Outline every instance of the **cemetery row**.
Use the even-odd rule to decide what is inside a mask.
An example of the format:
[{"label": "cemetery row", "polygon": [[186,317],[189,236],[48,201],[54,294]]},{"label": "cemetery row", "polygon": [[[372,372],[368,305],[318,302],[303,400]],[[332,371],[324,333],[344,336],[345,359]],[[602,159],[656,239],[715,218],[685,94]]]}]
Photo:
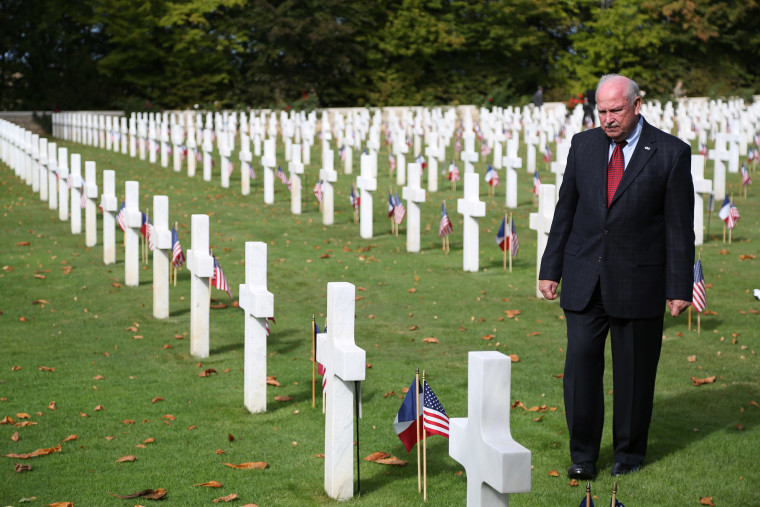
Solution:
[{"label": "cemetery row", "polygon": [[[472,388],[471,418],[452,420],[451,455],[465,465],[469,477],[468,496],[470,503],[477,505],[489,500],[506,505],[509,492],[530,491],[530,452],[511,439],[508,425],[494,425],[490,420],[509,421],[509,357],[497,352],[473,352],[471,356]],[[352,283],[328,283],[327,317],[331,327],[315,339],[316,361],[324,367],[325,417],[325,490],[330,497],[343,500],[354,495],[353,429],[354,399],[360,403],[358,383],[364,380],[365,352],[353,343],[355,292]],[[139,285],[140,234],[142,229],[153,253],[153,316],[167,319],[170,264],[182,262],[184,255],[169,224],[169,202],[167,196],[153,196],[153,221],[146,222],[139,206],[139,181],[125,181],[125,203],[117,210],[114,170],[104,170],[102,175],[104,188],[100,206],[103,212],[104,263],[115,263],[115,228],[117,224],[124,230],[125,286]],[[29,183],[59,214],[59,220],[70,221],[72,234],[82,234],[81,208],[85,209],[86,244],[93,247],[97,242],[96,210],[98,193],[94,162],[86,162],[84,179],[81,172],[81,156],[72,153],[70,167],[67,150],[50,143],[44,178],[45,184],[40,186],[40,160],[11,143],[3,142],[2,159],[24,180],[29,172]],[[246,244],[246,283],[240,285],[240,305],[245,311],[244,399],[247,408],[253,413],[266,411],[266,369],[268,322],[273,316],[273,296],[266,288],[266,243],[250,242]],[[191,225],[191,248],[185,253],[191,279],[190,351],[195,358],[209,357],[209,312],[210,286],[229,290],[220,266],[209,250],[209,221],[207,215],[193,215]],[[449,437],[449,419],[442,407],[424,408],[424,414],[435,413],[433,420],[423,415],[423,408],[413,417],[416,442],[422,433],[432,434],[429,425],[438,433]],[[469,451],[474,445],[512,471],[501,471],[473,460]],[[499,404],[485,403],[485,379],[501,378]],[[419,404],[415,396],[422,391],[415,388],[404,405]],[[427,385],[424,398],[430,400]]]},{"label": "cemetery row", "polygon": [[[354,315],[354,293],[352,284],[330,283],[328,287],[328,319],[331,329],[320,338],[316,359],[327,367],[327,405],[325,444],[325,490],[334,498],[349,498],[353,493],[351,445],[353,405],[357,382],[364,379],[364,352],[353,344],[353,318],[342,323],[341,316]],[[94,162],[85,162],[85,176],[81,172],[81,156],[72,153],[70,161],[65,147],[56,151],[55,145],[5,123],[2,127],[2,159],[54,209],[58,208],[60,220],[68,220],[70,203],[71,233],[82,233],[81,207],[85,209],[86,246],[96,245],[97,176]],[[154,317],[168,317],[169,266],[181,255],[172,253],[179,243],[169,226],[168,196],[153,196],[154,220],[147,225],[139,205],[139,182],[125,181],[125,202],[121,209],[117,209],[114,171],[104,170],[102,176],[104,191],[102,196],[104,263],[115,261],[115,224],[119,223],[125,231],[125,285],[138,285],[140,228],[147,228],[153,256]],[[493,495],[504,503],[507,492],[528,491],[530,487],[530,453],[518,444],[509,449],[483,450],[486,454],[496,452],[510,470],[510,474],[468,461],[468,450],[483,443],[472,439],[489,420],[508,421],[508,407],[496,407],[482,402],[472,361],[495,361],[499,365],[488,368],[482,365],[475,370],[495,375],[507,374],[504,404],[509,398],[508,363],[504,366],[502,357],[480,357],[480,353],[471,353],[469,410],[470,422],[451,420],[451,455],[466,465],[468,473],[468,499],[479,505],[483,495]],[[266,410],[266,337],[267,319],[273,317],[273,296],[266,288],[266,243],[246,243],[246,283],[240,285],[240,303],[246,314],[245,404],[253,412]],[[191,248],[187,253],[187,261],[191,274],[191,353],[197,357],[208,357],[208,304],[210,283],[220,288],[226,283],[218,263],[209,252],[209,228],[207,215],[193,215]],[[478,218],[485,215],[485,206],[479,199],[479,175],[467,164],[477,161],[474,143],[476,125],[465,117],[463,124],[465,175],[464,197],[459,202],[459,210],[465,217],[464,270],[478,271]],[[419,250],[419,214],[414,226],[412,209],[426,194],[420,185],[421,162],[406,164],[403,172],[397,163],[396,172],[409,182],[403,193],[409,204],[407,232],[416,230],[416,245]],[[551,220],[557,187],[541,185],[538,213],[531,216],[531,226],[539,232],[539,260]],[[372,182],[362,185],[363,178],[371,180],[377,177],[377,154],[368,149],[362,156],[362,175],[358,188],[371,192]],[[303,167],[299,157],[305,153],[299,143],[292,143],[289,165],[292,197]],[[703,177],[704,159],[694,158],[695,190],[700,193],[717,193]],[[320,174],[326,182],[337,177],[330,159],[329,142],[323,149],[323,167]],[[715,150],[715,179],[719,177],[718,167],[725,161],[731,166],[733,148]],[[501,158],[509,180],[509,171],[519,168],[521,163],[515,147],[512,154]],[[267,158],[267,142],[274,146],[278,133],[264,141],[263,167],[273,172],[275,163]],[[219,146],[223,169],[230,164],[228,151]],[[415,232],[407,240],[407,249],[414,252]],[[241,148],[241,161],[250,154],[246,141]],[[716,143],[725,135],[726,142],[733,143],[728,133],[716,133]],[[494,141],[492,149],[486,140],[482,145],[499,152],[501,143]],[[570,149],[559,136],[557,151]],[[561,168],[557,166],[556,177],[561,181]],[[515,130],[510,139],[519,139],[519,132]],[[574,119],[564,125],[578,124],[576,113]],[[475,247],[468,255],[467,241]],[[398,158],[403,160],[404,152],[398,151]],[[438,175],[430,168],[427,175]],[[507,423],[506,436],[511,440]]]}]

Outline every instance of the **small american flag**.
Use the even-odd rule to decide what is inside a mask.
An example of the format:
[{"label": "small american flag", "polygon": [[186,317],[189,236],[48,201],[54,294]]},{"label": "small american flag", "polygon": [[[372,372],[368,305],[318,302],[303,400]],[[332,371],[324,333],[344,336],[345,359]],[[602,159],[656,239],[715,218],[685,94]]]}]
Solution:
[{"label": "small american flag", "polygon": [[391,170],[395,170],[397,166],[395,155],[391,154],[389,156],[389,162],[390,168]]},{"label": "small american flag", "polygon": [[704,143],[700,143],[700,149],[699,153],[703,156],[707,156],[707,147],[706,143],[702,142]]},{"label": "small american flag", "polygon": [[460,153],[462,150],[462,145],[460,140],[458,138],[457,141],[455,143],[455,149],[456,153]]},{"label": "small american flag", "polygon": [[702,266],[701,259],[698,259],[694,266],[694,277],[692,301],[695,310],[700,313],[704,311],[706,307],[706,289]]},{"label": "small american flag", "polygon": [[483,142],[481,145],[481,156],[485,157],[489,155],[491,153],[491,149],[487,142]]},{"label": "small american flag", "polygon": [[744,186],[752,184],[752,182],[747,166],[743,163],[741,169],[742,181],[742,185]]},{"label": "small american flag", "polygon": [[81,209],[85,209],[86,207],[86,199],[85,195],[86,183],[84,179],[82,179],[82,185],[80,191],[80,205]]},{"label": "small american flag", "polygon": [[490,186],[495,187],[500,184],[500,180],[497,172],[489,163],[487,171],[485,175],[485,180]]},{"label": "small american flag", "polygon": [[284,184],[288,184],[288,178],[284,171],[283,171],[281,166],[278,166],[276,173],[276,177]]},{"label": "small american flag", "polygon": [[254,179],[256,178],[256,174],[255,171],[253,167],[250,163],[246,162],[245,161],[246,166],[247,166],[250,179]]},{"label": "small american flag", "polygon": [[122,203],[117,213],[116,219],[118,224],[122,230],[123,231],[127,230],[126,229],[125,214],[125,202],[122,202]]},{"label": "small american flag", "polygon": [[726,222],[728,229],[731,230],[735,227],[740,218],[740,213],[739,215],[738,209],[732,200],[730,207],[728,216]]},{"label": "small american flag", "polygon": [[423,399],[424,399],[423,412],[423,426],[428,435],[437,434],[449,439],[449,418],[442,405],[427,382],[425,381]]},{"label": "small american flag", "polygon": [[387,213],[389,218],[393,217],[395,206],[393,196],[391,192],[389,190],[388,207]]},{"label": "small american flag", "polygon": [[506,229],[506,218],[503,218],[498,233],[497,231],[496,242],[502,251],[507,251],[508,248],[510,248],[510,244],[511,236],[507,238]]},{"label": "small american flag", "polygon": [[198,149],[197,147],[193,149],[194,151],[194,155],[197,162],[202,162],[202,155],[200,149]]},{"label": "small american flag", "polygon": [[534,174],[533,184],[533,193],[537,196],[538,196],[541,185],[541,181],[537,169]]},{"label": "small american flag", "polygon": [[513,220],[512,223],[511,242],[510,240],[511,248],[511,253],[512,257],[516,257],[519,250],[519,241],[514,222]]},{"label": "small american flag", "polygon": [[271,331],[271,330],[269,322],[276,323],[275,319],[272,317],[267,317],[265,320],[265,326],[266,334],[268,337]]},{"label": "small american flag", "polygon": [[181,267],[185,262],[185,258],[179,239],[177,230],[174,228],[172,228],[172,253],[171,262],[174,267],[177,268]]},{"label": "small american flag", "polygon": [[404,206],[397,193],[396,192],[394,199],[394,220],[396,224],[400,224],[403,220],[405,216],[406,211]]},{"label": "small american flag", "polygon": [[315,196],[319,202],[322,202],[323,198],[323,183],[321,179],[315,184],[313,191],[313,192]]},{"label": "small american flag", "polygon": [[355,191],[355,187],[356,186],[352,185],[349,198],[350,202],[353,207],[355,211],[359,209],[361,199],[357,192]]},{"label": "small american flag", "polygon": [[213,257],[214,267],[211,283],[216,289],[225,291],[231,299],[232,298],[230,288],[225,277],[222,269],[216,257],[212,256]]},{"label": "small american flag", "polygon": [[228,177],[232,175],[234,171],[234,165],[230,159],[229,161],[228,159],[227,164]]},{"label": "small american flag", "polygon": [[420,164],[420,169],[422,175],[427,167],[427,165],[425,157],[421,154],[416,157],[416,158],[415,162],[419,164]]},{"label": "small american flag", "polygon": [[345,146],[341,146],[339,149],[339,157],[341,161],[345,161],[345,159],[347,155]]},{"label": "small american flag", "polygon": [[460,173],[457,166],[452,162],[449,166],[448,171],[448,179],[453,182],[461,180],[460,179]]},{"label": "small american flag", "polygon": [[551,161],[553,154],[548,144],[545,146],[544,155],[544,159],[545,163],[549,163]]},{"label": "small american flag", "polygon": [[442,208],[439,229],[439,237],[443,238],[447,236],[452,232],[453,228],[450,220],[447,213],[446,209],[445,204],[442,204]]}]

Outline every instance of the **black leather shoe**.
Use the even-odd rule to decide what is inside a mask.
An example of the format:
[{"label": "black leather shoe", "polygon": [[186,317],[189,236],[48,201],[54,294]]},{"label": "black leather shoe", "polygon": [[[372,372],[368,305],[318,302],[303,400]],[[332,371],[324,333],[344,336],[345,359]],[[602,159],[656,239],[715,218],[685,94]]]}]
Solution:
[{"label": "black leather shoe", "polygon": [[611,472],[611,476],[615,477],[632,473],[638,471],[643,466],[639,465],[634,465],[618,462],[616,462],[612,468]]},{"label": "black leather shoe", "polygon": [[596,476],[596,469],[594,464],[590,462],[583,462],[581,463],[574,463],[568,470],[567,474],[569,478],[584,480],[593,480]]}]

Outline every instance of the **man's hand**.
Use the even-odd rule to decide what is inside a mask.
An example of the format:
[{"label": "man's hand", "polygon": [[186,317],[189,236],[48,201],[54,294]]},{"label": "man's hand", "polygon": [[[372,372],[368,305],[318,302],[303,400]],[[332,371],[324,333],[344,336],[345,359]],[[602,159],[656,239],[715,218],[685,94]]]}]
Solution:
[{"label": "man's hand", "polygon": [[679,315],[683,311],[689,307],[691,303],[687,301],[674,299],[667,299],[667,305],[670,311],[671,316],[675,317]]},{"label": "man's hand", "polygon": [[547,300],[553,300],[557,298],[556,290],[558,286],[558,282],[550,280],[539,280],[539,290],[542,294]]}]

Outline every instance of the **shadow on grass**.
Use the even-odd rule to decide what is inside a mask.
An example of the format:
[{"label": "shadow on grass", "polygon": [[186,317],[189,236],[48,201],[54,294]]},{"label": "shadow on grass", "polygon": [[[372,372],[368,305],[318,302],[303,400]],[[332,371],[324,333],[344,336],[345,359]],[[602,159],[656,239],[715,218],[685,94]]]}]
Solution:
[{"label": "shadow on grass", "polygon": [[[650,429],[646,462],[652,464],[667,456],[683,450],[693,445],[717,431],[731,430],[736,431],[736,424],[741,420],[744,431],[751,429],[757,422],[748,418],[737,418],[736,407],[746,405],[748,393],[753,387],[748,384],[733,385],[723,388],[718,383],[694,388],[688,392],[679,392],[667,397],[661,397],[655,400],[654,412]],[[603,447],[600,454],[600,462],[612,462],[613,449],[611,444]]]},{"label": "shadow on grass", "polygon": [[170,316],[173,317],[178,317],[178,316],[190,313],[190,309],[189,307],[187,308],[181,309],[170,312]]}]

